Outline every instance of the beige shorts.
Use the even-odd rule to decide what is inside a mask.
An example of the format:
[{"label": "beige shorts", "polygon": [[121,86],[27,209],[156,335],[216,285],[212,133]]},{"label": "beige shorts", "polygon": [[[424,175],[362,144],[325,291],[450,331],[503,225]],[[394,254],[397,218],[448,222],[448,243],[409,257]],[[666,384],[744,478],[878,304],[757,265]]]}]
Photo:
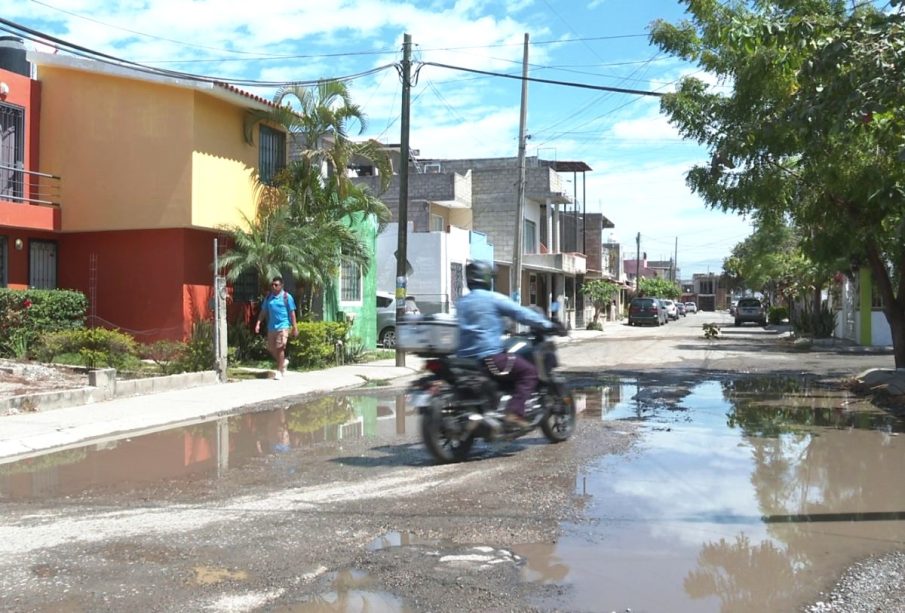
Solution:
[{"label": "beige shorts", "polygon": [[282,330],[268,331],[267,338],[267,344],[269,351],[274,352],[286,347],[289,335],[289,329],[280,329]]}]

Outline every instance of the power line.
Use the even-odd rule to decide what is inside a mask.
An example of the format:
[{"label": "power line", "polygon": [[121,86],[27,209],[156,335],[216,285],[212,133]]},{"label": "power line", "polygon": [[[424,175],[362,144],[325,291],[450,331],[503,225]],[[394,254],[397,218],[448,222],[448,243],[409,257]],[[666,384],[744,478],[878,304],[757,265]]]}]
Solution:
[{"label": "power line", "polygon": [[[153,67],[90,49],[38,31],[0,17],[1,30],[37,43],[46,44],[51,43],[58,48],[62,48],[74,55],[118,66],[125,67],[141,72],[206,83],[272,87],[291,85],[305,86],[315,85],[325,79],[318,79],[299,81],[265,81],[246,79],[234,79],[201,75]],[[336,77],[330,77],[330,80],[348,81],[375,74],[389,68],[393,68],[395,64],[387,64],[358,73]]]},{"label": "power line", "polygon": [[481,70],[433,62],[425,62],[424,65],[449,69],[504,78],[557,85],[609,92],[630,94],[642,96],[663,97],[665,93],[645,90],[601,86],[582,83],[544,79],[533,77],[523,77],[519,75],[514,75]]}]

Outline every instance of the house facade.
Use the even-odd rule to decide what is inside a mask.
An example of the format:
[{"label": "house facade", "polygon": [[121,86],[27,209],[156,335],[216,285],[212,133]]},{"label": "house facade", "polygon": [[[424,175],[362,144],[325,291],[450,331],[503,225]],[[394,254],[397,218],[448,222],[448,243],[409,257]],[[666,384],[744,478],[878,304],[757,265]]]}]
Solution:
[{"label": "house facade", "polygon": [[[34,287],[77,289],[88,295],[90,324],[121,328],[145,342],[163,338],[184,338],[191,334],[193,322],[209,318],[212,310],[215,238],[225,248],[224,228],[253,218],[257,203],[256,177],[269,175],[286,162],[286,135],[276,126],[258,125],[251,145],[245,140],[244,123],[248,109],[267,110],[271,103],[228,85],[174,78],[102,62],[61,55],[30,52],[26,56],[34,72],[40,97],[39,131],[36,142],[42,176],[58,177],[65,192],[58,205],[49,207],[60,219],[27,236],[29,259],[27,284]],[[25,285],[20,264],[12,264],[8,286]],[[10,217],[4,214],[0,223],[8,227]]]},{"label": "house facade", "polygon": [[838,338],[846,339],[864,346],[893,346],[891,329],[883,310],[880,296],[874,286],[873,275],[869,266],[863,266],[850,276],[841,274],[837,276],[838,291],[830,294],[830,305],[835,314],[835,330],[834,335]]},{"label": "house facade", "polygon": [[16,39],[0,38],[0,146],[0,286],[18,289],[55,287],[57,264],[55,241],[61,226],[61,177],[45,171],[40,156],[41,118],[41,84],[32,78],[24,46]]},{"label": "house facade", "polygon": [[[464,274],[467,263],[474,260],[494,261],[495,247],[487,235],[474,229],[472,174],[470,170],[443,172],[437,167],[425,164],[412,164],[409,169],[406,244],[407,295],[415,297],[422,313],[453,312],[456,299],[467,291]],[[396,288],[398,239],[399,225],[393,222],[377,237],[376,252],[377,290],[394,294]],[[378,196],[391,211],[395,220],[399,218],[400,176],[394,173],[387,189]],[[359,176],[353,179],[357,183],[366,185],[374,194],[379,193],[380,178],[373,167],[360,160],[356,166]],[[398,169],[400,161],[398,149],[390,147],[388,151],[394,169]]]},{"label": "house facade", "polygon": [[[586,271],[586,259],[583,253],[567,250],[565,244],[568,234],[564,232],[563,217],[568,205],[574,206],[574,201],[566,192],[564,179],[560,174],[565,164],[583,164],[551,161],[530,157],[526,159],[525,203],[522,224],[521,291],[520,302],[525,305],[537,305],[549,313],[551,303],[557,299],[563,306],[562,319],[570,326],[583,325],[584,307],[580,284]],[[517,158],[478,158],[480,159],[426,160],[422,163],[433,165],[441,173],[470,173],[472,186],[472,203],[474,228],[486,234],[494,248],[496,273],[495,288],[503,294],[512,295],[514,291],[510,281],[510,271],[513,264],[519,168]]]}]

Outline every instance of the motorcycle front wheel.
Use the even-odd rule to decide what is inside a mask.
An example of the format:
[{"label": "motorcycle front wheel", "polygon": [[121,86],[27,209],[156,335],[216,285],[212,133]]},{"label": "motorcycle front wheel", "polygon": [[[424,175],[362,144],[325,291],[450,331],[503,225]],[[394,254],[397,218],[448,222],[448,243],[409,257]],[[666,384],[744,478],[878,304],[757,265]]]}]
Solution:
[{"label": "motorcycle front wheel", "polygon": [[546,390],[543,401],[544,402],[545,416],[541,423],[541,429],[548,440],[553,443],[565,442],[573,433],[576,425],[577,416],[573,396],[562,381],[557,381]]},{"label": "motorcycle front wheel", "polygon": [[462,436],[462,430],[457,423],[457,417],[448,413],[443,410],[445,403],[439,398],[434,398],[422,415],[421,422],[422,436],[425,446],[438,463],[449,463],[465,461],[474,442],[473,436],[469,434]]}]

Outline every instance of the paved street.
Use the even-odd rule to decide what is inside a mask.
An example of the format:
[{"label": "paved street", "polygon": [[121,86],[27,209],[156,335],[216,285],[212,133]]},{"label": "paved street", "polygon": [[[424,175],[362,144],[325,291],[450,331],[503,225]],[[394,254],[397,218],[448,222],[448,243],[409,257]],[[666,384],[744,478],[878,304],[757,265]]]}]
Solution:
[{"label": "paved street", "polygon": [[[591,610],[571,607],[563,585],[556,580],[556,558],[542,552],[560,539],[563,522],[584,522],[586,499],[581,496],[581,483],[590,467],[632,451],[647,435],[632,422],[595,419],[590,405],[573,439],[561,445],[549,445],[538,432],[513,443],[479,446],[470,462],[435,467],[419,441],[416,415],[397,420],[395,430],[366,437],[333,437],[257,457],[223,471],[131,485],[125,465],[122,483],[79,493],[0,504],[0,610],[19,611],[243,611],[266,610],[305,611],[391,611],[536,610],[540,603],[558,602],[558,610]],[[662,389],[680,389],[716,375],[734,377],[741,373],[803,373],[837,377],[874,366],[892,367],[892,356],[853,352],[848,347],[797,353],[777,332],[750,326],[724,329],[721,340],[703,340],[701,324],[707,320],[730,324],[729,315],[702,313],[653,329],[608,323],[602,334],[580,334],[562,345],[561,359],[573,386],[587,388],[616,376],[655,380]],[[260,381],[253,387],[234,387],[232,404],[219,395],[206,414],[222,418],[250,392],[269,394],[269,407],[286,406],[272,394],[276,382]],[[31,484],[54,492],[54,470],[42,470],[37,457]],[[525,581],[525,571],[540,564],[550,581]],[[393,390],[370,389],[357,392],[392,400]],[[173,411],[179,395],[171,392],[158,406]],[[190,462],[189,449],[179,442],[178,465]],[[172,459],[145,457],[142,469]],[[238,422],[227,428],[239,445]]]}]

